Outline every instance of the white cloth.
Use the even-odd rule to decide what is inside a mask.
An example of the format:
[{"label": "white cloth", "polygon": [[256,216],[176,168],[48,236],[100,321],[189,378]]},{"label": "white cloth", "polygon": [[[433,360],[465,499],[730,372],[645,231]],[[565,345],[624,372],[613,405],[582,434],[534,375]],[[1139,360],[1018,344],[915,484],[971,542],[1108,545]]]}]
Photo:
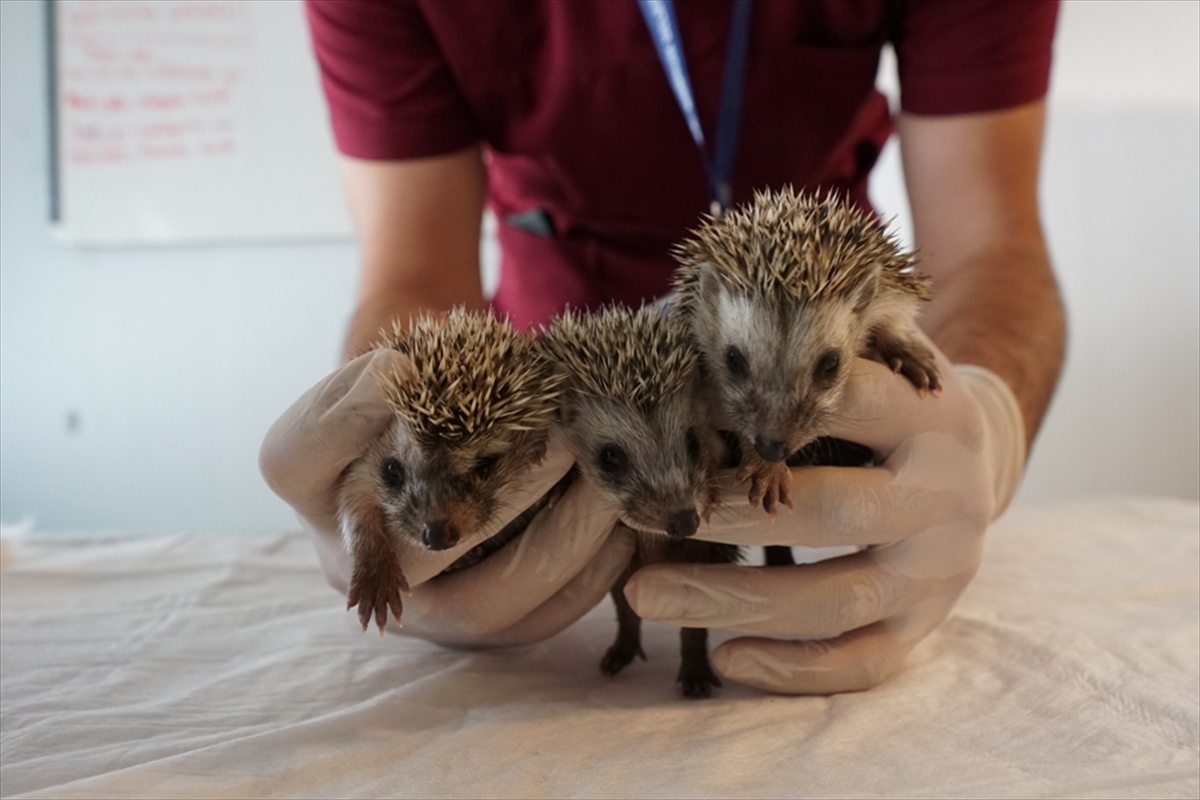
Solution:
[{"label": "white cloth", "polygon": [[945,624],[914,651],[905,670],[873,691],[829,697],[780,697],[729,684],[711,701],[685,701],[676,696],[677,639],[672,628],[646,625],[647,662],[637,661],[614,680],[601,675],[597,665],[616,628],[608,602],[562,634],[539,645],[503,651],[456,651],[401,637],[364,634],[338,594],[324,584],[309,539],[298,533],[238,537],[194,534],[73,538],[36,533],[18,545],[0,575],[0,791],[4,797],[467,797],[858,796],[1197,797],[1200,785],[1200,505],[1181,500],[1108,498],[1012,510],[990,532],[981,571]]}]

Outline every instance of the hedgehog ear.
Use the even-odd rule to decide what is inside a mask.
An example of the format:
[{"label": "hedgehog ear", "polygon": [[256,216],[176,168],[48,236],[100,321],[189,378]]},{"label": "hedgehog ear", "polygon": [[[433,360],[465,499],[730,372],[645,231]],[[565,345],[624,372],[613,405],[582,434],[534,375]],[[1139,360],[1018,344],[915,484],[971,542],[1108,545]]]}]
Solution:
[{"label": "hedgehog ear", "polygon": [[717,276],[715,266],[707,261],[697,265],[699,295],[703,302],[715,306],[718,297],[722,290],[721,282]]},{"label": "hedgehog ear", "polygon": [[863,279],[854,290],[854,312],[861,315],[870,305],[877,294],[880,276],[882,272],[882,264],[876,262],[867,271]]},{"label": "hedgehog ear", "polygon": [[564,398],[558,403],[558,422],[562,425],[572,425],[575,421],[576,417],[580,414],[569,396],[564,394]]},{"label": "hedgehog ear", "polygon": [[563,425],[572,425],[578,415],[577,411],[571,402],[567,401],[560,404],[558,408],[558,414],[559,422]]}]

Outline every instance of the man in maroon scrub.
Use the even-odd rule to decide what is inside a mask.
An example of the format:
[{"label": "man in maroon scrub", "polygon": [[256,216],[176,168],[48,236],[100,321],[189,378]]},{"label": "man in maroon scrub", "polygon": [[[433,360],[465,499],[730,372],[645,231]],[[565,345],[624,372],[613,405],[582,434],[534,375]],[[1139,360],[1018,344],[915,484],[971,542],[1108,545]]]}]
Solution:
[{"label": "man in maroon scrub", "polygon": [[[822,693],[869,688],[897,670],[906,654],[944,619],[978,567],[985,528],[1010,500],[1059,375],[1065,336],[1062,307],[1040,227],[1036,190],[1056,3],[994,0],[757,0],[749,11],[741,71],[731,68],[738,1],[692,0],[673,4],[676,34],[702,140],[698,141],[649,13],[660,2],[520,0],[308,0],[307,10],[340,157],[340,171],[363,253],[361,290],[344,349],[347,357],[363,351],[392,320],[456,305],[484,308],[477,251],[484,204],[500,219],[501,274],[493,306],[524,327],[545,322],[565,305],[639,304],[667,293],[673,265],[667,249],[697,225],[716,195],[712,152],[731,140],[725,111],[732,81],[740,90],[726,200],[738,205],[765,187],[840,191],[867,208],[867,176],[892,131],[898,134],[922,268],[936,284],[921,325],[939,350],[946,389],[926,400],[879,364],[856,364],[841,415],[857,425],[830,432],[871,446],[880,464],[872,468],[794,470],[794,511],[772,523],[760,510],[715,522],[698,536],[745,544],[869,547],[819,564],[771,568],[661,564],[638,572],[625,592],[641,616],[673,624],[744,631],[715,649],[712,663],[723,676],[779,692]],[[548,511],[559,516],[527,535],[519,558],[534,559],[521,570],[464,571],[442,577],[415,552],[404,567],[417,584],[405,608],[404,631],[447,643],[496,644],[536,641],[563,629],[600,600],[624,565],[633,545],[583,490]],[[271,430],[262,453],[263,474],[312,529],[330,582],[344,589],[348,570],[330,508],[337,475],[388,419],[368,373],[377,354],[352,361],[301,398]],[[881,47],[896,49],[902,105],[894,117],[874,85]],[[567,466],[551,457],[541,483],[552,482]]]}]

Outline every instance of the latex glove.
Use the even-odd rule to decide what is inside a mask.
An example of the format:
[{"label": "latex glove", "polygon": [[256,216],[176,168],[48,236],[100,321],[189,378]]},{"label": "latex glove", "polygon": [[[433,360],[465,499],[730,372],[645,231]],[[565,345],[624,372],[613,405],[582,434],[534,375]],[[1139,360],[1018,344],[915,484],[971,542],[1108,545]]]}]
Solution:
[{"label": "latex glove", "polygon": [[[446,551],[429,551],[416,540],[401,540],[400,561],[413,595],[404,599],[403,632],[448,644],[469,645],[525,643],[547,638],[571,624],[603,598],[630,560],[635,544],[630,534],[613,530],[619,513],[583,481],[576,481],[558,501],[537,515],[521,537],[477,565],[439,576],[443,569],[544,495],[574,463],[559,433],[554,430],[542,465],[531,468],[507,499],[506,508],[492,526]],[[395,417],[377,386],[377,374],[410,368],[406,357],[393,350],[376,350],[359,357],[325,378],[296,401],[270,428],[260,451],[260,469],[269,486],[295,509],[315,543],[326,577],[332,586],[345,594],[353,568],[336,521],[336,490],[341,473]]]},{"label": "latex glove", "polygon": [[940,394],[920,396],[908,381],[876,363],[858,359],[837,417],[827,433],[872,447],[877,465],[871,468],[806,467],[792,470],[793,513],[781,508],[774,522],[759,508],[749,508],[745,484],[724,486],[722,506],[696,536],[741,545],[867,546],[862,551],[810,565],[767,567],[727,565],[652,565],[636,572],[624,593],[641,617],[679,626],[719,628],[778,637],[819,637],[819,641],[752,636],[729,639],[714,650],[711,663],[723,676],[774,692],[824,694],[870,688],[898,669],[907,653],[944,620],[979,566],[986,526],[1001,512],[1016,489],[1025,462],[1023,423],[1013,394],[994,374],[974,366],[953,367],[936,348],[945,389]]}]

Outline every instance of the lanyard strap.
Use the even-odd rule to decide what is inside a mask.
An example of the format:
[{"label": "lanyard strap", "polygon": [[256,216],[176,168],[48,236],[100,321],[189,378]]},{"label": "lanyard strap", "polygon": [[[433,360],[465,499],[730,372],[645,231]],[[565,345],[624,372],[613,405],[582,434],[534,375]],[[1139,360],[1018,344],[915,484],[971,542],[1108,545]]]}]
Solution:
[{"label": "lanyard strap", "polygon": [[672,90],[698,148],[709,181],[711,211],[717,217],[732,204],[732,180],[736,154],[743,83],[752,0],[735,0],[728,44],[719,109],[714,153],[710,156],[695,106],[694,96],[683,53],[678,25],[672,0],[637,0]]}]

